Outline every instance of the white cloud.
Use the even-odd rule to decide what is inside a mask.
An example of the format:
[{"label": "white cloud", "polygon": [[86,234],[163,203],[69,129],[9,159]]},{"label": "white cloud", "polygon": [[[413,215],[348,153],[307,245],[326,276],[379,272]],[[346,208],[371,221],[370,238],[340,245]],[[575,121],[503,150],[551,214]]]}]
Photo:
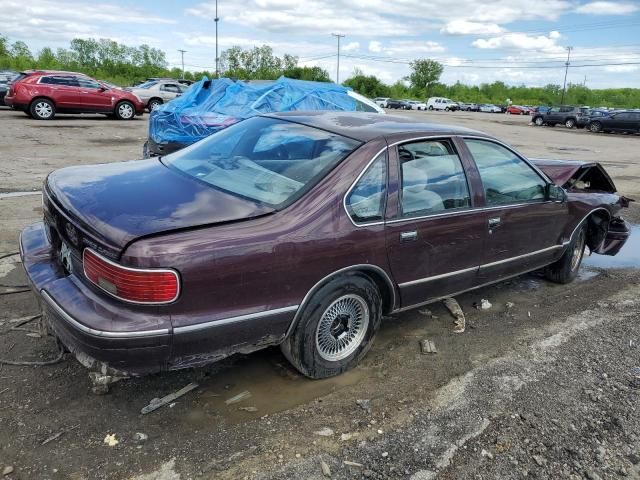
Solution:
[{"label": "white cloud", "polygon": [[378,53],[382,52],[382,46],[381,42],[377,41],[370,41],[368,47],[369,52]]},{"label": "white cloud", "polygon": [[493,35],[501,33],[505,30],[495,23],[483,23],[465,20],[466,19],[457,19],[447,23],[444,27],[440,29],[440,33],[451,35]]},{"label": "white cloud", "polygon": [[589,3],[583,4],[576,8],[575,12],[583,14],[596,15],[628,15],[640,10],[639,6],[633,3],[625,2],[599,1],[594,1]]},{"label": "white cloud", "polygon": [[391,41],[389,46],[383,48],[384,52],[390,55],[419,56],[419,55],[436,53],[445,51],[446,49],[443,45],[434,41],[400,40],[398,41]]},{"label": "white cloud", "polygon": [[556,44],[560,37],[559,33],[554,31],[547,36],[543,35],[533,36],[522,33],[508,33],[498,36],[485,39],[479,39],[472,42],[472,46],[481,49],[507,49],[530,50],[536,50],[551,53],[555,53],[563,51],[563,47]]},{"label": "white cloud", "polygon": [[341,47],[342,52],[343,51],[348,52],[352,51],[359,50],[360,46],[360,43],[358,42],[351,42]]},{"label": "white cloud", "polygon": [[623,73],[633,72],[639,70],[640,66],[639,68],[637,65],[610,65],[605,67],[606,72]]}]

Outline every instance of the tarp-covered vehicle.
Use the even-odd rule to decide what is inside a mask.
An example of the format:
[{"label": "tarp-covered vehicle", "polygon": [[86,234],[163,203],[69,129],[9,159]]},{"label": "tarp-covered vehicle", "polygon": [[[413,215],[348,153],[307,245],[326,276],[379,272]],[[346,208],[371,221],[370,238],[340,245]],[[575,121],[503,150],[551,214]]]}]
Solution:
[{"label": "tarp-covered vehicle", "polygon": [[144,146],[143,152],[145,157],[169,154],[194,143],[241,120],[262,114],[278,112],[330,110],[341,111],[359,111],[385,113],[380,107],[370,100],[354,92],[349,88],[332,83],[295,80],[282,77],[274,81],[236,81],[226,78],[210,80],[205,77],[194,85],[180,97],[155,109],[150,117],[148,142]]}]

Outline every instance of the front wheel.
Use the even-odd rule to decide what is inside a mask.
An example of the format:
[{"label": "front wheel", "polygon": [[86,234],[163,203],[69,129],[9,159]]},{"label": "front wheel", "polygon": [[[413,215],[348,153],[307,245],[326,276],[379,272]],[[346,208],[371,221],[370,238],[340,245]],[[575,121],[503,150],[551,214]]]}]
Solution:
[{"label": "front wheel", "polygon": [[434,108],[433,107],[433,106],[430,105],[428,108],[431,112]]},{"label": "front wheel", "polygon": [[590,131],[594,133],[598,133],[602,130],[602,126],[601,123],[596,121],[597,122],[591,122],[589,126]]},{"label": "front wheel", "polygon": [[114,113],[116,118],[120,120],[129,120],[133,119],[135,115],[135,111],[134,107],[131,103],[126,101],[122,101],[116,105],[115,111]]},{"label": "front wheel", "polygon": [[282,352],[295,368],[307,377],[318,379],[338,375],[354,367],[365,356],[372,344],[381,322],[382,308],[381,294],[375,284],[363,275],[349,275],[332,281],[318,290],[303,309],[300,319],[293,331],[281,345]]},{"label": "front wheel", "polygon": [[544,121],[542,117],[536,117],[534,120],[534,124],[538,126],[542,126],[544,123]]},{"label": "front wheel", "polygon": [[586,241],[586,224],[582,224],[575,233],[573,238],[567,247],[562,257],[551,265],[545,267],[544,274],[546,278],[554,282],[564,284],[568,283],[574,280],[577,275],[583,258]]}]

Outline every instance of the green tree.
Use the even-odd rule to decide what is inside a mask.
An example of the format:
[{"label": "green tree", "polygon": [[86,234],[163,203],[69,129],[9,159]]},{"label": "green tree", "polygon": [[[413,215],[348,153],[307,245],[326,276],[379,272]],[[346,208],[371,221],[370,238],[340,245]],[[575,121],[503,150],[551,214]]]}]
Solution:
[{"label": "green tree", "polygon": [[382,97],[391,96],[390,87],[381,82],[378,78],[372,75],[366,76],[361,70],[356,68],[352,76],[343,82],[343,85],[350,87],[355,91],[363,95],[370,97]]},{"label": "green tree", "polygon": [[409,81],[413,89],[417,92],[421,92],[429,96],[431,87],[437,82],[438,82],[444,68],[442,64],[432,59],[418,59],[410,63],[412,73],[404,79]]}]

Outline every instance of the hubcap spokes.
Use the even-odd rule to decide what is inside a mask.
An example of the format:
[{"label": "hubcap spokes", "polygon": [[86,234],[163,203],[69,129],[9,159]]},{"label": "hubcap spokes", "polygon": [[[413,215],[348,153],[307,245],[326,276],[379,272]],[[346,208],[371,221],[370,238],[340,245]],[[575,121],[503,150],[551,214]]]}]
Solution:
[{"label": "hubcap spokes", "polygon": [[42,102],[37,104],[36,105],[35,109],[38,116],[45,118],[50,116],[52,112],[52,109],[50,105],[46,103]]},{"label": "hubcap spokes", "polygon": [[579,236],[574,247],[572,255],[571,264],[571,270],[573,271],[577,269],[580,263],[581,258],[584,247],[585,239],[585,235],[583,230]]},{"label": "hubcap spokes", "polygon": [[316,332],[316,347],[321,357],[328,361],[338,361],[348,357],[359,347],[368,328],[370,314],[367,303],[359,295],[349,294],[338,298],[325,310],[318,324]]}]

